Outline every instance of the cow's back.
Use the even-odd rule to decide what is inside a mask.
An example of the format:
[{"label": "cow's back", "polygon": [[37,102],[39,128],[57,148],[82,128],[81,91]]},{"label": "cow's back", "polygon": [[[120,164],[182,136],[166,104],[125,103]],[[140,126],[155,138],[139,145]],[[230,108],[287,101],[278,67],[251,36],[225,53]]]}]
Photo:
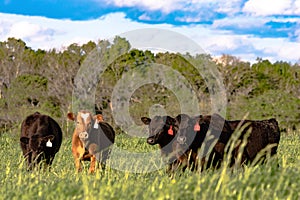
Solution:
[{"label": "cow's back", "polygon": [[246,127],[242,131],[241,140],[243,136],[244,137],[248,130],[252,130],[251,131],[248,137],[247,144],[245,148],[246,152],[247,152],[247,156],[250,161],[254,160],[254,159],[260,151],[264,149],[269,145],[274,145],[271,149],[271,155],[273,155],[277,153],[277,149],[280,139],[280,132],[279,128],[278,123],[273,117],[272,119],[264,120],[243,120],[229,121],[230,126],[234,132],[238,126],[239,127]]},{"label": "cow's back", "polygon": [[[110,146],[114,145],[115,137],[115,132],[113,128],[107,123],[105,122],[100,122],[98,123],[99,127],[97,128],[91,128],[88,133],[89,135],[87,141],[86,139],[86,144],[85,148],[89,151],[90,154],[95,155],[99,161],[103,161],[103,162],[109,157],[110,151]],[[100,156],[101,158],[98,157]]]},{"label": "cow's back", "polygon": [[[265,148],[269,145],[274,145],[276,146],[271,147],[270,151],[271,155],[277,154],[277,150],[280,139],[280,132],[279,128],[278,123],[274,118],[268,120],[254,121],[251,125],[252,130],[252,134],[250,136],[251,142],[251,144],[249,140],[249,145],[247,145],[248,152],[249,156],[253,159],[257,151],[257,153],[261,150]],[[257,146],[260,145],[262,146]],[[257,148],[252,148],[255,147]]]},{"label": "cow's back", "polygon": [[29,137],[27,136],[31,136],[36,132],[37,126],[37,122],[36,120],[40,117],[40,113],[37,112],[33,114],[26,117],[24,121],[22,122],[21,127],[21,137],[24,136]]},{"label": "cow's back", "polygon": [[91,128],[89,131],[89,137],[87,141],[87,143],[95,143],[100,146],[101,149],[100,150],[105,148],[113,144],[115,139],[115,133],[114,129],[107,123],[105,122],[100,122],[98,123],[99,127],[97,128]]},{"label": "cow's back", "polygon": [[105,122],[99,122],[99,124],[101,127],[104,132],[105,130],[106,136],[111,140],[109,141],[114,142],[115,136],[115,132],[111,125]]},{"label": "cow's back", "polygon": [[[31,115],[30,115],[22,122],[21,127],[21,137],[31,137],[34,135],[38,135],[41,137],[43,136],[54,135],[53,148],[50,150],[54,153],[58,152],[62,142],[62,131],[60,127],[56,121],[49,116],[40,114],[41,113],[37,112]],[[21,147],[24,154],[24,144],[21,143]],[[28,150],[25,150],[25,154],[26,152]]]}]

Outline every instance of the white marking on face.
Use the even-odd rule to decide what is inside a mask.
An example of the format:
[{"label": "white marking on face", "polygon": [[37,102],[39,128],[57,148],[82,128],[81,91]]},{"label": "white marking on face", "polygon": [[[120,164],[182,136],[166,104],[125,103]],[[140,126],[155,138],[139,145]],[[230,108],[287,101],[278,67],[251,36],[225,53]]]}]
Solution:
[{"label": "white marking on face", "polygon": [[85,123],[87,123],[87,118],[88,118],[90,114],[88,113],[81,113],[81,117],[82,117]]}]

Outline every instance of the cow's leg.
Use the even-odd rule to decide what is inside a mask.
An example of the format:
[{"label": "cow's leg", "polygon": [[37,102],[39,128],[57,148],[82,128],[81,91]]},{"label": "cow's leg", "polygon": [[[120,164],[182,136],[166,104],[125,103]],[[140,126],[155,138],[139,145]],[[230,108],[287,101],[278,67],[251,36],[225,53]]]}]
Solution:
[{"label": "cow's leg", "polygon": [[89,173],[94,173],[95,171],[97,159],[96,160],[96,155],[97,151],[96,153],[97,145],[93,143],[89,145],[89,149],[88,150],[91,155],[90,162],[91,160],[90,164]]},{"label": "cow's leg", "polygon": [[89,173],[94,173],[95,172],[96,164],[96,156],[94,155],[91,156],[91,161],[89,171]]},{"label": "cow's leg", "polygon": [[101,167],[101,170],[104,171],[106,167],[106,162],[108,158],[109,160],[109,158],[111,151],[110,149],[107,149],[105,150],[100,153],[100,157],[99,159]]},{"label": "cow's leg", "polygon": [[170,176],[171,174],[171,178],[173,173],[174,174],[177,169],[181,166],[181,162],[180,161],[176,159],[176,160],[169,164],[167,170],[166,171]]},{"label": "cow's leg", "polygon": [[46,155],[45,162],[44,170],[48,170],[47,169],[50,171],[51,170],[51,166],[54,159],[55,155],[48,155],[47,157]]},{"label": "cow's leg", "polygon": [[197,152],[193,151],[192,150],[190,155],[189,162],[189,167],[191,171],[196,171],[198,169],[198,165]]},{"label": "cow's leg", "polygon": [[32,170],[33,169],[32,162],[32,156],[30,153],[27,157],[27,162],[28,170]]},{"label": "cow's leg", "polygon": [[81,162],[81,158],[82,160],[85,150],[85,149],[79,146],[80,147],[78,147],[72,151],[74,159],[76,171],[78,172],[82,171]]},{"label": "cow's leg", "polygon": [[74,157],[76,171],[79,172],[82,170],[81,165],[80,161],[81,163],[79,156],[78,156]]}]

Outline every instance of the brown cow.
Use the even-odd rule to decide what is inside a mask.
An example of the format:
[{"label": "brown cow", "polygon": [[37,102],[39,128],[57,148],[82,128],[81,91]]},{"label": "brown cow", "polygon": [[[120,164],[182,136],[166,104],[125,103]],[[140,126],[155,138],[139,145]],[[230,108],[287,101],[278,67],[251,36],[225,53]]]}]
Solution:
[{"label": "brown cow", "polygon": [[113,145],[115,137],[115,133],[112,127],[108,123],[104,122],[101,114],[93,116],[90,112],[86,111],[79,111],[77,115],[73,113],[68,113],[67,117],[71,120],[76,122],[76,126],[73,134],[72,141],[72,152],[74,159],[75,163],[75,167],[77,171],[82,171],[81,161],[90,161],[89,173],[95,172],[96,165],[97,161],[101,162],[102,167],[104,167],[105,163],[108,158],[110,154],[110,146]]}]

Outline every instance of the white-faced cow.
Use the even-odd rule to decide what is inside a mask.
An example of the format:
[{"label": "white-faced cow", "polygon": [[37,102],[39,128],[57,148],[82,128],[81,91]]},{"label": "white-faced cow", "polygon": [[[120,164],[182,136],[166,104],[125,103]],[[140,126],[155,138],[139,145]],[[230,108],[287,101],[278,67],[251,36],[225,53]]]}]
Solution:
[{"label": "white-faced cow", "polygon": [[107,123],[103,121],[102,115],[99,114],[94,116],[88,111],[79,111],[76,116],[74,113],[68,113],[67,117],[71,120],[76,122],[76,126],[73,134],[72,141],[72,152],[74,159],[76,171],[82,171],[81,161],[90,161],[89,173],[95,172],[97,161],[99,161],[104,170],[106,160],[108,159],[110,155],[111,147],[114,143],[115,137],[115,132],[111,126]]},{"label": "white-faced cow", "polygon": [[60,127],[56,121],[49,116],[41,114],[38,112],[34,113],[34,114],[27,116],[25,120],[21,123],[21,129],[20,144],[23,152],[23,156],[27,159],[28,163],[28,168],[31,169],[42,161],[45,161],[46,165],[50,166],[52,163],[56,153],[59,151],[61,145],[62,139],[62,131]]}]

